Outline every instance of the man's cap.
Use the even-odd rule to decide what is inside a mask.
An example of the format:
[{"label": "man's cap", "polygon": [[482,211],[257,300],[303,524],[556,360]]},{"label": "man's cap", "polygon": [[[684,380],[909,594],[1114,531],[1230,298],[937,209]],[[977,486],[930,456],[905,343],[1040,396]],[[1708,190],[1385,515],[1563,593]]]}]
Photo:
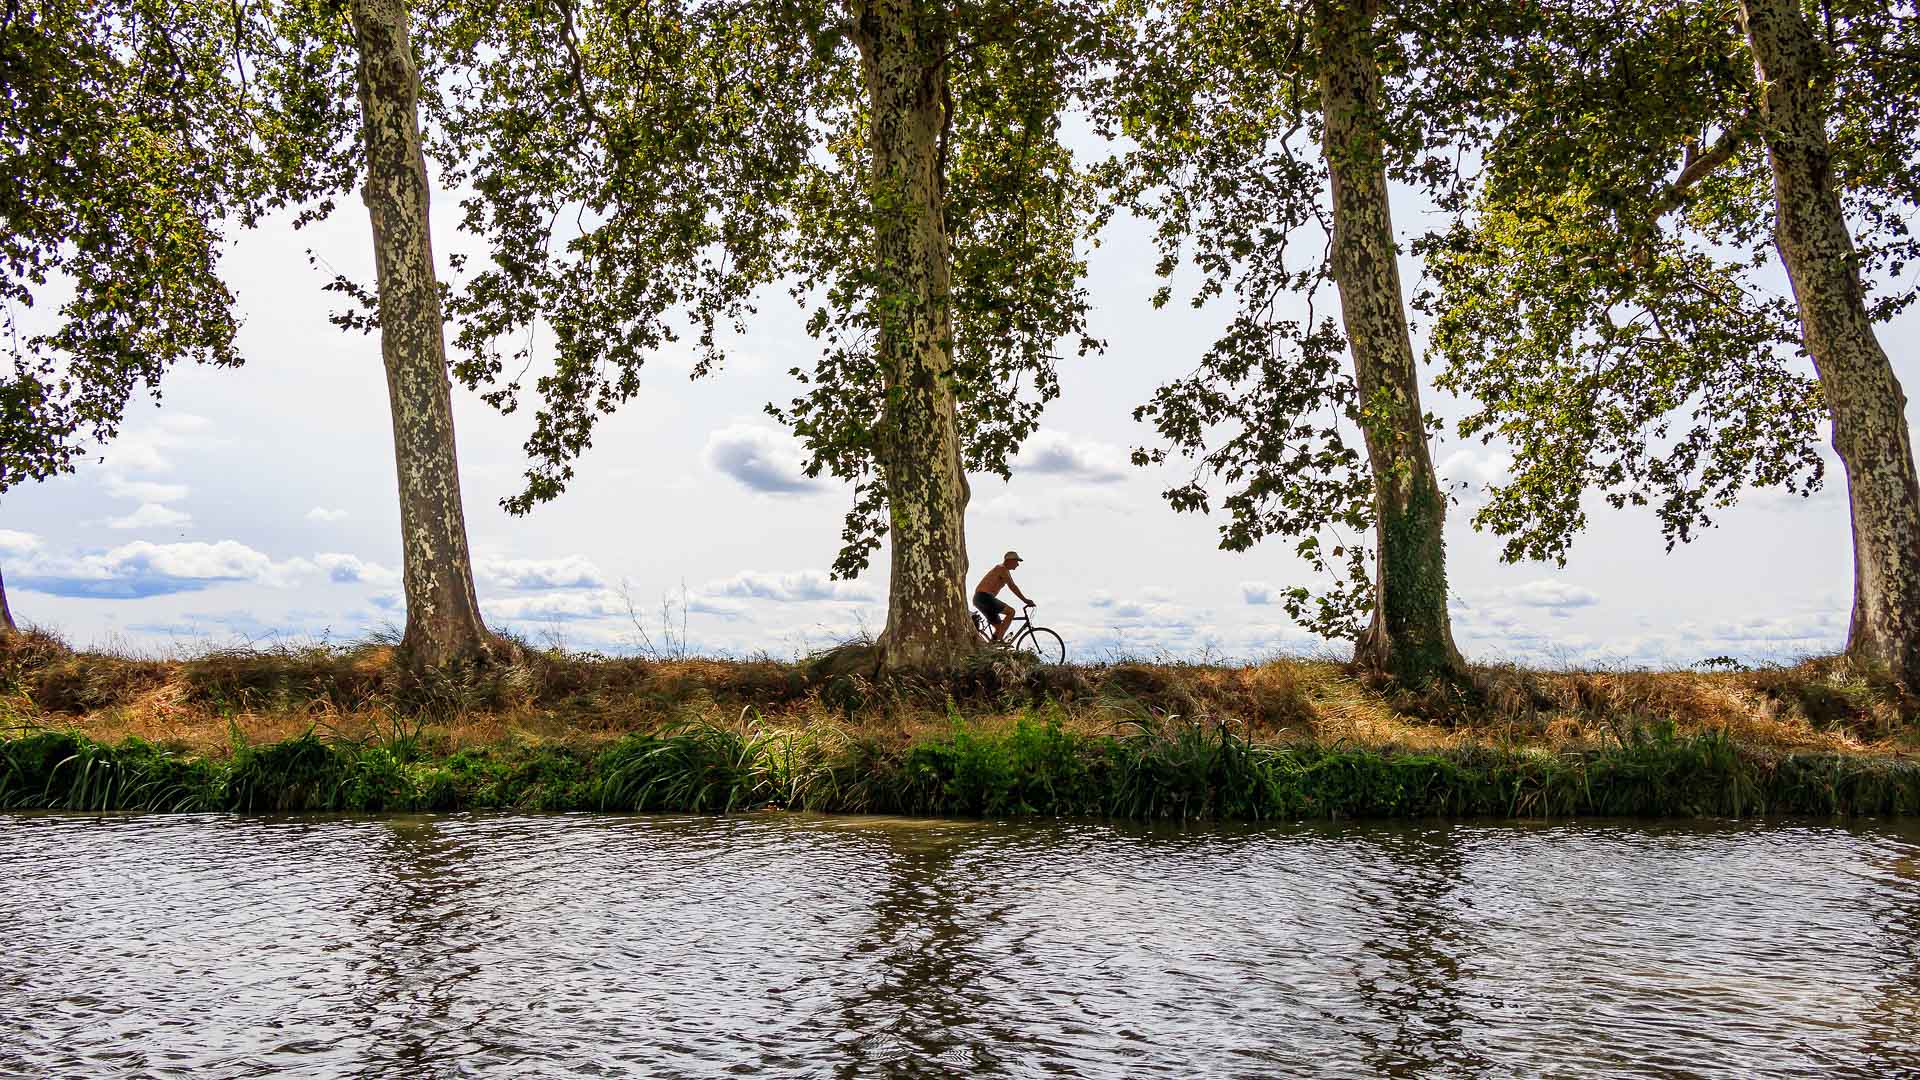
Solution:
[{"label": "man's cap", "polygon": [[1014,551],[1007,551],[1003,557],[1003,561],[1010,560],[1016,562],[1020,562],[1025,561]]}]

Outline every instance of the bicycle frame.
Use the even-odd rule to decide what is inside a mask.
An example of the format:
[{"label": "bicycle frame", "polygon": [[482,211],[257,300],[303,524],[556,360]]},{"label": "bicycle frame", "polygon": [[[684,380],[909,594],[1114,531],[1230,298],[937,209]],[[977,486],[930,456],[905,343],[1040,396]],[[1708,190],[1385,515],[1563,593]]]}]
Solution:
[{"label": "bicycle frame", "polygon": [[[1022,608],[1008,624],[1005,632],[1001,639],[1001,643],[1011,643],[1024,633],[1032,628],[1030,615],[1032,604]],[[992,625],[978,610],[972,612],[975,626],[981,637],[991,642],[993,640]]]},{"label": "bicycle frame", "polygon": [[[977,610],[973,614],[976,629],[982,638],[997,646],[1032,652],[1044,662],[1065,663],[1065,643],[1057,632],[1049,628],[1036,626],[1031,619],[1032,604],[1023,608],[1009,621],[1002,637],[997,642],[993,638],[988,620]],[[1049,638],[1054,642],[1050,649],[1046,643]]]}]

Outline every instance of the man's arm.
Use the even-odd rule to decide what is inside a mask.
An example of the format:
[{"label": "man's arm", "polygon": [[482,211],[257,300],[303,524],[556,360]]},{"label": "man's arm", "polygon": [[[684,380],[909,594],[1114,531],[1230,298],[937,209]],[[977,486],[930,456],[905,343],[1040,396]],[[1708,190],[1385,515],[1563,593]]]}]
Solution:
[{"label": "man's arm", "polygon": [[1019,587],[1014,580],[1009,572],[1006,576],[1006,582],[1010,589],[1025,603],[1032,606],[1035,603],[1021,591]]}]

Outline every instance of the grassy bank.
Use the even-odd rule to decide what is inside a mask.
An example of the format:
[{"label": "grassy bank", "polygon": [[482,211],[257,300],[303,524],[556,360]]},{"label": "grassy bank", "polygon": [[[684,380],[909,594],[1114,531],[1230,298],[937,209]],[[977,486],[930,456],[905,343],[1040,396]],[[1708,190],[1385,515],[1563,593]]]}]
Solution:
[{"label": "grassy bank", "polygon": [[896,749],[805,731],[737,731],[714,727],[622,737],[596,749],[559,745],[462,749],[444,757],[422,756],[403,747],[332,741],[310,734],[217,757],[182,754],[133,738],[111,747],[70,732],[41,732],[0,742],[0,807],[156,811],[362,811],[492,809],[721,812],[777,808],[954,816],[1071,815],[1139,819],[1282,820],[1349,817],[1808,814],[1885,815],[1920,811],[1920,765],[1905,759],[1829,753],[1776,754],[1745,751],[1723,736],[1655,737],[1643,743],[1574,754],[1473,745],[1425,752],[1302,745],[1258,746],[1224,728],[1182,722],[1123,735],[1087,737],[1042,720],[1021,720],[1006,732],[984,733],[964,727]]},{"label": "grassy bank", "polygon": [[1468,692],[1411,696],[1372,684],[1333,661],[1286,660],[1236,667],[1130,663],[1050,670],[994,658],[940,683],[870,680],[817,665],[754,661],[612,659],[532,651],[519,663],[474,676],[420,680],[396,668],[380,646],[232,653],[168,660],[73,652],[43,636],[21,635],[0,645],[0,808],[277,811],[471,809],[739,811],[764,807],[941,815],[1085,815],[1123,818],[1224,819],[1427,816],[1902,814],[1920,812],[1920,756],[1888,693],[1830,661],[1755,672],[1538,672],[1488,667]]}]

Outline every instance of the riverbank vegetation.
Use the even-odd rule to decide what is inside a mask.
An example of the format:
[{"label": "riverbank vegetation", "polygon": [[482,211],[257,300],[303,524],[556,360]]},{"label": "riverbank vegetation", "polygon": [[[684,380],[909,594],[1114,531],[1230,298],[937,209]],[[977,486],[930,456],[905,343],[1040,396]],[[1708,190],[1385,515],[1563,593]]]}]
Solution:
[{"label": "riverbank vegetation", "polygon": [[72,651],[46,635],[20,634],[0,644],[0,809],[309,810],[493,809],[728,812],[764,808],[955,815],[1061,814],[1171,819],[1495,815],[1890,814],[1920,811],[1920,739],[1902,722],[1894,695],[1830,659],[1745,672],[1536,671],[1507,666],[1474,668],[1474,689],[1414,696],[1342,661],[1288,658],[1237,666],[1131,662],[1052,668],[997,655],[945,679],[869,679],[814,661],[612,658],[524,648],[519,661],[462,680],[409,670],[386,644],[224,652],[171,660]]}]

